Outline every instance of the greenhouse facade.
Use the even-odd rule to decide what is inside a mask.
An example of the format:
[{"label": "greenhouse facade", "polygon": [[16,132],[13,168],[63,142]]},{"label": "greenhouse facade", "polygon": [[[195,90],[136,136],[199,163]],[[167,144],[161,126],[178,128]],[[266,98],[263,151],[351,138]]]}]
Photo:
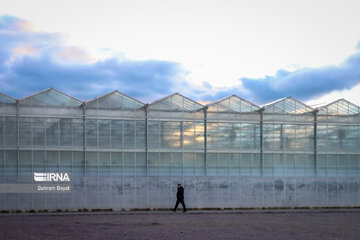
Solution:
[{"label": "greenhouse facade", "polygon": [[[260,107],[235,95],[204,105],[176,93],[149,104],[145,104],[120,92],[116,91],[85,103],[52,88],[19,100],[0,93],[0,210],[52,209],[121,209],[172,208],[176,200],[176,185],[181,182],[185,189],[185,202],[189,208],[247,208],[270,207],[349,207],[360,206],[359,167],[360,131],[360,107],[343,99],[315,109],[290,97],[284,98]],[[70,179],[69,184],[71,192],[37,192],[33,187],[39,184],[34,173],[67,173]],[[44,178],[41,183],[51,185],[50,178]]]}]

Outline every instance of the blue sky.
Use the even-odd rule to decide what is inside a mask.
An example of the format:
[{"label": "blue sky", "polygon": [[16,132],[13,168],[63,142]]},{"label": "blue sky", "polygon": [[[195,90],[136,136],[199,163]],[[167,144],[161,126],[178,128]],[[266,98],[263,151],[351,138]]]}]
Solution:
[{"label": "blue sky", "polygon": [[88,100],[116,89],[145,102],[150,102],[174,92],[179,92],[193,99],[203,102],[213,101],[232,94],[236,94],[257,104],[263,104],[287,96],[291,96],[314,106],[343,98],[360,105],[359,95],[360,91],[360,17],[357,11],[360,7],[359,1],[285,1],[281,0],[267,1],[164,1],[160,0],[148,1],[135,0],[131,1],[63,1],[59,2],[36,0],[31,2],[12,0],[3,0],[0,12],[0,91],[13,97],[21,98],[47,88],[53,87],[82,100]]}]

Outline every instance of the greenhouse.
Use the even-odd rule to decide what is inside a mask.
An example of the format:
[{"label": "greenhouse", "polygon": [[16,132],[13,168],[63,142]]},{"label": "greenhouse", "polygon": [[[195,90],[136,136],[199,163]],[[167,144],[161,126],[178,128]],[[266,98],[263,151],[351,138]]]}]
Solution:
[{"label": "greenhouse", "polygon": [[[177,93],[168,96],[147,105],[118,91],[114,91],[85,103],[52,88],[22,99],[15,99],[0,92],[0,210],[57,209],[162,209],[174,207],[176,199],[176,185],[181,182],[185,190],[185,202],[189,208],[250,208],[273,207],[349,207],[360,206],[359,171],[360,131],[360,107],[343,99],[315,109],[291,97],[284,98],[262,106],[258,106],[235,95],[204,105]],[[69,175],[71,192],[36,192],[33,187],[37,185],[35,173],[65,173]]]}]

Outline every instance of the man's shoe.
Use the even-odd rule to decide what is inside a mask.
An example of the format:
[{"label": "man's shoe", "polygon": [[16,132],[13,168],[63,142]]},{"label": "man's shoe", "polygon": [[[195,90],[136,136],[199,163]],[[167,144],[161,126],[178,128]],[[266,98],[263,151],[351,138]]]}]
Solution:
[{"label": "man's shoe", "polygon": [[176,212],[176,210],[174,209],[171,210],[174,212]]}]

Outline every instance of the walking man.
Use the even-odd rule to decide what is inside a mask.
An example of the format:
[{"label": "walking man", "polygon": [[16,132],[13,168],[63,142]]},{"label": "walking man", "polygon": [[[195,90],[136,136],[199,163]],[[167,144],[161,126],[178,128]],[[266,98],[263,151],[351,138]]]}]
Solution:
[{"label": "walking man", "polygon": [[184,188],[180,185],[182,184],[178,184],[177,187],[177,199],[175,207],[173,210],[175,212],[180,202],[182,204],[183,208],[183,212],[186,212],[186,207],[184,201]]}]

